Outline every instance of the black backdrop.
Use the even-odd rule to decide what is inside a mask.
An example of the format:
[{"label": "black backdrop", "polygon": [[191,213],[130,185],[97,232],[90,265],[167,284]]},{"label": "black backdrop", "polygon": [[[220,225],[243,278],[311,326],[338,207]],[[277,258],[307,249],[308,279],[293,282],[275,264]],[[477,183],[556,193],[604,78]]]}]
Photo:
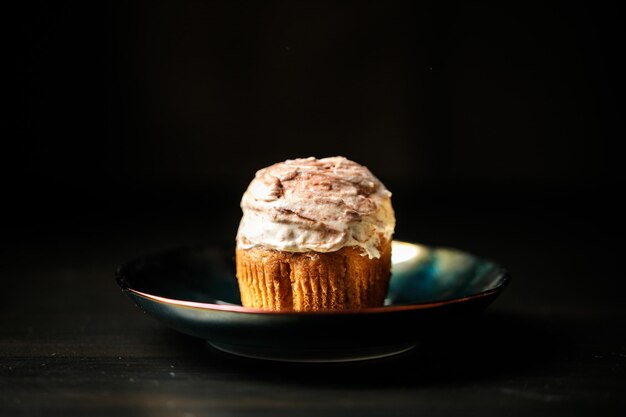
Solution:
[{"label": "black backdrop", "polygon": [[622,162],[613,146],[625,135],[622,109],[623,69],[620,63],[624,19],[615,7],[580,1],[558,4],[465,2],[461,4],[361,1],[243,2],[239,1],[129,2],[32,2],[17,6],[10,23],[13,76],[7,81],[12,92],[3,157],[5,205],[11,214],[6,229],[15,239],[29,229],[39,238],[115,221],[164,207],[210,211],[224,206],[236,223],[238,199],[257,168],[292,157],[344,155],[369,167],[394,192],[399,212],[408,224],[413,211],[428,208],[433,212],[458,207],[457,216],[472,216],[493,207],[523,213],[530,207],[549,207],[557,217],[573,210],[586,217],[589,212],[618,214],[615,196],[621,193]]}]

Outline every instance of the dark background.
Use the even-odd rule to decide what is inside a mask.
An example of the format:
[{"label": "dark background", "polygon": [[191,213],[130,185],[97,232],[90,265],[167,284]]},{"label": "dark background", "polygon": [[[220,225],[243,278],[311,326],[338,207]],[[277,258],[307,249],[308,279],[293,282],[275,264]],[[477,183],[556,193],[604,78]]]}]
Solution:
[{"label": "dark background", "polygon": [[66,208],[82,198],[109,200],[142,192],[162,199],[179,192],[205,195],[220,189],[241,193],[256,169],[292,157],[344,155],[370,167],[390,188],[426,192],[457,189],[488,194],[494,190],[561,191],[580,194],[613,187],[624,171],[612,144],[625,133],[620,104],[623,80],[619,54],[623,30],[622,15],[608,5],[589,2],[543,5],[526,2],[504,5],[467,1],[462,5],[403,2],[155,2],[83,3],[75,2],[28,2],[14,15],[16,54],[9,64],[17,69],[11,83],[18,95],[8,103],[18,111],[9,120],[8,148],[3,151],[10,174],[8,184],[30,203],[57,194],[56,204]]},{"label": "dark background", "polygon": [[625,136],[623,113],[623,15],[613,5],[579,1],[562,4],[465,2],[461,5],[438,2],[240,2],[145,2],[25,2],[12,15],[15,78],[9,80],[12,96],[3,156],[6,239],[10,252],[21,245],[73,242],[117,230],[149,234],[149,239],[170,239],[163,225],[194,231],[195,235],[182,234],[180,240],[205,240],[216,234],[227,238],[235,234],[239,215],[238,200],[257,169],[290,157],[343,155],[367,166],[393,191],[400,238],[436,244],[478,246],[486,225],[499,229],[500,236],[533,226],[536,238],[549,231],[562,234],[564,241],[613,249],[621,216],[624,166],[615,147]]},{"label": "dark background", "polygon": [[[5,65],[14,71],[5,81],[9,110],[2,142],[3,205],[0,323],[0,415],[45,411],[134,414],[142,407],[155,412],[181,399],[198,413],[217,403],[225,413],[248,405],[271,412],[327,409],[374,414],[379,408],[463,413],[480,403],[495,415],[587,415],[625,408],[623,393],[626,350],[623,258],[624,166],[618,144],[624,140],[624,16],[616,5],[599,2],[461,2],[305,1],[57,2],[29,1],[7,8],[9,34]],[[367,166],[392,190],[399,239],[456,247],[498,260],[512,272],[513,282],[490,309],[482,325],[457,339],[430,347],[435,356],[339,370],[353,376],[328,387],[324,368],[313,372],[314,387],[299,375],[312,369],[266,366],[207,353],[201,342],[164,329],[134,308],[120,293],[112,278],[117,265],[137,255],[184,244],[221,240],[233,243],[240,214],[239,199],[257,169],[288,158],[343,155]],[[178,385],[169,379],[172,363],[180,368]],[[262,399],[281,392],[278,408]]]}]

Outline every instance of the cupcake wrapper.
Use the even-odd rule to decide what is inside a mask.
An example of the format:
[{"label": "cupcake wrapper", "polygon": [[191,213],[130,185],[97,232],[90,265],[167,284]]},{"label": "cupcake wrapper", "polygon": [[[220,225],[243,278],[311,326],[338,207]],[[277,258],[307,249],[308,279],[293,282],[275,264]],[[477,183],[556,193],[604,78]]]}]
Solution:
[{"label": "cupcake wrapper", "polygon": [[243,306],[268,310],[282,310],[311,311],[353,309],[381,306],[386,295],[390,275],[391,241],[382,238],[380,248],[381,258],[372,259],[362,255],[362,250],[357,247],[345,247],[338,251],[329,253],[307,252],[302,253],[286,252],[263,248],[237,249],[236,254],[237,275]]}]

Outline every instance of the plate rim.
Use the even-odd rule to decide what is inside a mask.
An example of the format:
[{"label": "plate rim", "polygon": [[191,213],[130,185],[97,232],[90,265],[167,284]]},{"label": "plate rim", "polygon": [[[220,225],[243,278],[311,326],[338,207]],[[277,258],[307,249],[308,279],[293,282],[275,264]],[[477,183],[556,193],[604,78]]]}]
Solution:
[{"label": "plate rim", "polygon": [[[497,263],[484,258],[456,248],[432,246],[405,241],[397,241],[414,245],[430,247],[432,249],[449,249],[474,256],[485,261],[490,262],[498,268],[498,277],[499,283],[496,287],[483,291],[465,296],[425,302],[355,309],[312,311],[285,311],[257,309],[234,304],[223,304],[189,301],[160,296],[143,292],[130,287],[124,276],[124,270],[132,263],[147,256],[154,256],[167,251],[160,252],[135,258],[118,266],[115,276],[118,285],[123,291],[154,302],[185,308],[207,311],[226,312],[242,314],[268,315],[301,316],[354,315],[389,313],[403,311],[411,311],[431,309],[467,302],[496,295],[504,289],[511,281],[511,276],[508,270]],[[178,249],[182,251],[183,247]]]},{"label": "plate rim", "polygon": [[346,315],[355,314],[372,314],[387,313],[403,311],[412,311],[438,308],[450,305],[468,302],[472,300],[484,298],[497,294],[507,285],[510,279],[510,275],[506,274],[502,277],[503,282],[495,288],[468,296],[455,298],[434,302],[418,303],[356,309],[331,310],[315,311],[285,311],[256,309],[237,305],[208,303],[197,302],[173,299],[149,294],[127,287],[122,287],[122,290],[154,302],[185,308],[209,311],[229,312],[243,314],[297,316],[311,315],[316,316],[344,314]]}]

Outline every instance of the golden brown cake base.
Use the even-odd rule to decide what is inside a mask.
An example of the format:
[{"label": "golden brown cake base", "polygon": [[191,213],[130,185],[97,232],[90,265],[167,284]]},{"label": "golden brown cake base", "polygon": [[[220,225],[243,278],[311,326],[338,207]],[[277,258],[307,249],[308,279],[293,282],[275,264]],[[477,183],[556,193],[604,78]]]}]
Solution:
[{"label": "golden brown cake base", "polygon": [[243,306],[268,310],[285,310],[308,311],[354,309],[382,306],[386,295],[390,276],[391,258],[391,240],[383,240],[380,248],[381,258],[373,259],[362,255],[362,249],[358,247],[344,247],[338,251],[329,253],[307,252],[302,253],[286,252],[263,248],[236,249],[236,269]]}]

